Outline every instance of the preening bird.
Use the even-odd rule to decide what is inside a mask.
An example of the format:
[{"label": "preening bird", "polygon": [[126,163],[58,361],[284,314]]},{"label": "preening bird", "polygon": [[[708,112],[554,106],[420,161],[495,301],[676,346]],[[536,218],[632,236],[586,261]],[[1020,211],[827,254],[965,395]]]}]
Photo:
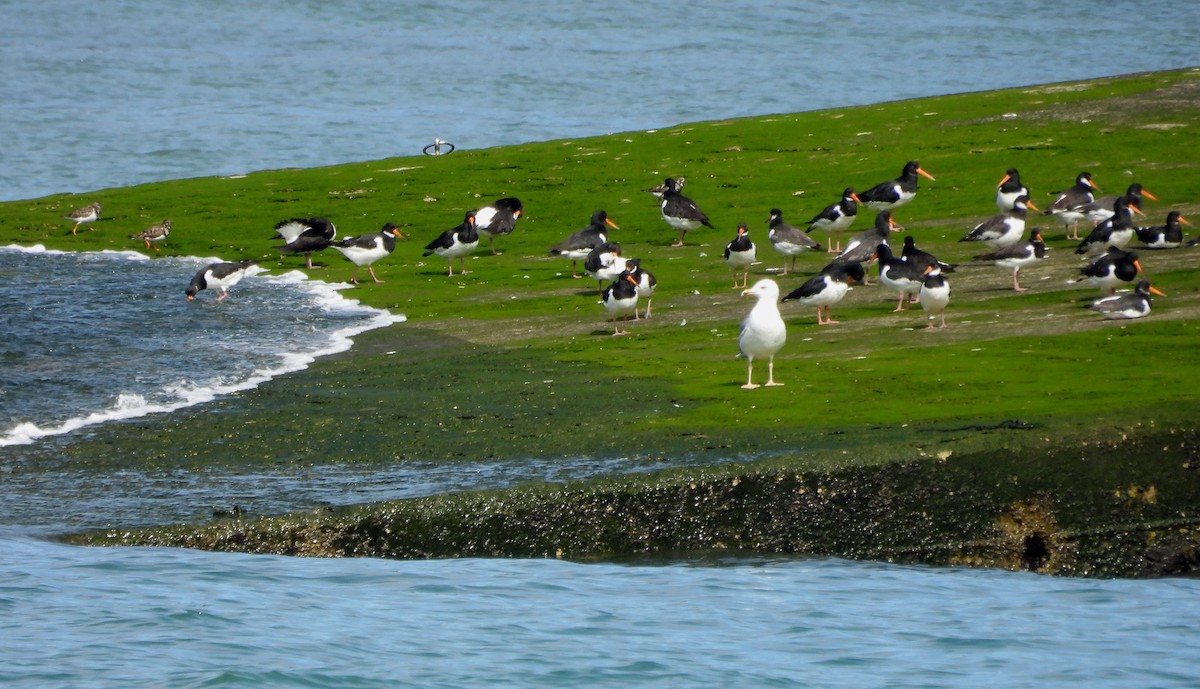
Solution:
[{"label": "preening bird", "polygon": [[390,254],[394,251],[396,239],[404,236],[394,223],[388,222],[382,226],[381,231],[344,239],[331,245],[355,265],[350,278],[351,283],[357,284],[357,274],[359,267],[366,266],[374,282],[378,283],[383,282],[374,274],[372,264],[378,260]]},{"label": "preening bird", "polygon": [[515,228],[517,221],[523,213],[523,204],[517,197],[504,197],[475,211],[476,230],[480,237],[488,240],[489,247],[493,255],[499,255],[494,243],[496,237],[511,234]]},{"label": "preening bird", "polygon": [[191,280],[185,291],[188,301],[192,301],[201,290],[210,289],[217,291],[216,301],[222,301],[228,296],[229,290],[251,271],[255,266],[257,262],[250,260],[235,262],[218,262],[207,265],[199,270]]},{"label": "preening bird", "polygon": [[[739,223],[736,237],[727,244],[724,251],[724,259],[734,275],[734,288],[747,288],[749,270],[756,259],[756,247],[750,239],[746,223]],[[740,271],[742,275],[742,283],[738,284],[737,276]]]},{"label": "preening bird", "polygon": [[791,264],[791,269],[794,270],[796,257],[803,252],[818,249],[822,246],[813,240],[804,232],[785,222],[782,217],[782,211],[776,207],[770,210],[768,237],[774,249],[784,257],[784,262],[782,274],[787,275],[789,271],[789,259]]},{"label": "preening bird", "polygon": [[602,293],[602,300],[606,310],[610,314],[610,319],[614,324],[614,336],[627,334],[627,331],[621,329],[620,321],[626,321],[631,314],[636,315],[638,296],[638,285],[636,281],[628,271],[622,271],[614,282],[605,288]]},{"label": "preening bird", "polygon": [[[930,317],[930,321],[926,328],[942,328],[946,327],[945,318],[945,310],[950,300],[951,289],[950,284],[944,275],[932,273],[928,273],[924,276],[919,292],[919,301],[923,309]],[[935,326],[931,318],[935,314],[939,317],[940,323]]]},{"label": "preening bird", "polygon": [[1141,211],[1130,205],[1124,197],[1117,197],[1113,203],[1113,214],[1095,226],[1081,242],[1074,253],[1083,255],[1112,247],[1124,250],[1132,241],[1136,234],[1132,224],[1132,218],[1134,213],[1141,215]]},{"label": "preening bird", "polygon": [[[634,279],[637,284],[637,288],[639,300],[645,299],[645,308],[644,317],[649,319],[651,310],[651,301],[657,285],[656,277],[647,270],[642,267],[640,259],[630,258],[626,260],[626,269]],[[635,321],[639,317],[635,307]]]},{"label": "preening bird", "polygon": [[918,268],[923,274],[928,271],[934,274],[957,272],[955,266],[939,260],[932,254],[917,247],[914,236],[908,235],[904,239],[901,255],[904,260]]},{"label": "preening bird", "polygon": [[306,254],[306,266],[309,270],[313,268],[311,257],[313,252],[323,250],[331,245],[336,236],[336,229],[333,223],[322,217],[315,217],[306,219],[293,219],[282,221],[275,226],[276,237],[282,237],[286,243],[276,247],[280,252],[282,257],[290,254],[301,253]]},{"label": "preening bird", "polygon": [[1018,274],[1021,267],[1031,264],[1045,257],[1046,247],[1040,230],[1034,227],[1030,232],[1030,239],[1026,241],[1008,245],[991,252],[975,256],[975,260],[990,261],[997,266],[1012,270],[1013,290],[1019,292],[1027,290],[1019,285]]},{"label": "preening bird", "polygon": [[564,256],[572,260],[572,277],[578,279],[582,277],[578,274],[577,267],[578,261],[585,260],[592,249],[606,242],[608,237],[606,228],[619,229],[615,222],[610,219],[604,210],[598,210],[592,214],[589,225],[574,232],[561,242],[549,249],[549,254]]},{"label": "preening bird", "polygon": [[826,266],[822,271],[782,298],[782,302],[794,300],[805,306],[815,306],[817,311],[817,325],[833,324],[840,322],[831,318],[830,307],[840,302],[851,289],[850,284],[857,281],[861,283],[866,275],[862,263],[834,261]]},{"label": "preening bird", "polygon": [[[876,216],[874,223],[872,227],[860,233],[847,244],[845,249],[833,261],[838,262],[853,262],[868,264],[877,258],[876,250],[879,244],[885,244],[889,242],[891,233],[899,228],[893,219],[890,211],[880,211]],[[862,284],[871,284],[865,277]]]},{"label": "preening bird", "polygon": [[1108,290],[1109,294],[1115,293],[1116,288],[1122,284],[1132,282],[1137,276],[1143,272],[1137,253],[1110,247],[1105,254],[1098,257],[1081,269],[1081,278],[1093,285]]},{"label": "preening bird", "polygon": [[676,179],[668,178],[664,181],[660,207],[663,220],[678,231],[678,240],[670,246],[677,247],[683,246],[685,235],[687,231],[696,229],[702,225],[710,228],[714,228],[706,215],[693,200],[679,193],[680,186]]},{"label": "preening bird", "polygon": [[140,239],[144,241],[147,250],[152,248],[156,251],[160,250],[158,245],[164,241],[169,236],[171,229],[171,223],[169,219],[164,219],[162,222],[151,226],[141,232],[131,235],[130,239]]},{"label": "preening bird", "polygon": [[760,280],[752,287],[743,291],[741,296],[754,296],[757,302],[742,322],[738,340],[739,352],[748,359],[748,377],[743,389],[753,389],[760,386],[753,383],[753,365],[755,359],[768,358],[768,380],[766,386],[784,385],[773,380],[773,358],[786,342],[786,326],[778,309],[779,289],[776,283],[769,278]]},{"label": "preening bird", "polygon": [[[650,188],[644,190],[657,198],[661,199],[665,190],[667,189],[667,182],[663,183]],[[679,176],[681,177],[667,178],[673,181],[676,191],[681,191],[687,181],[685,177]]]},{"label": "preening bird", "polygon": [[602,295],[605,282],[615,280],[625,268],[624,261],[621,256],[621,248],[618,242],[605,242],[591,250],[585,259],[584,266],[586,272],[597,281]]},{"label": "preening bird", "polygon": [[981,241],[993,247],[999,248],[1019,242],[1024,235],[1027,215],[1027,209],[1038,210],[1026,196],[1016,198],[1011,209],[992,216],[977,225],[958,241]]},{"label": "preening bird", "polygon": [[936,180],[933,176],[921,168],[917,161],[909,161],[904,167],[900,177],[876,185],[865,192],[859,193],[858,197],[862,203],[874,210],[892,210],[911,201],[916,195],[918,188],[918,175],[923,176],[930,180]]},{"label": "preening bird", "polygon": [[440,235],[425,246],[424,257],[436,254],[447,259],[448,265],[448,275],[453,276],[453,261],[456,257],[460,262],[460,275],[464,275],[470,272],[465,269],[465,256],[469,254],[478,246],[479,236],[475,226],[475,216],[473,211],[465,214],[463,221],[457,226],[444,231]]},{"label": "preening bird", "polygon": [[881,242],[876,249],[876,255],[878,260],[880,281],[886,286],[899,293],[899,300],[895,311],[901,311],[905,309],[906,303],[914,299],[919,293],[923,280],[924,275],[932,271],[932,267],[921,268],[909,263],[902,258],[894,255],[889,245]]},{"label": "preening bird", "polygon": [[1055,215],[1064,225],[1068,240],[1079,240],[1077,224],[1087,216],[1077,208],[1094,201],[1094,191],[1098,191],[1090,172],[1084,171],[1077,175],[1074,185],[1060,192],[1042,213],[1046,215]]}]

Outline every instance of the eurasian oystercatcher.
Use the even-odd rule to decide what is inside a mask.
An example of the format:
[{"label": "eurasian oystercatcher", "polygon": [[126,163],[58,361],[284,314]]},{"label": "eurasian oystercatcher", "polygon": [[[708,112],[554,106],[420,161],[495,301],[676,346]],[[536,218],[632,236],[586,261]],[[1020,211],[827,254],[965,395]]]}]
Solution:
[{"label": "eurasian oystercatcher", "polygon": [[374,282],[378,283],[383,282],[374,274],[372,264],[376,261],[390,254],[394,251],[396,239],[404,236],[393,222],[388,222],[377,232],[344,239],[331,245],[355,265],[349,281],[354,284],[358,284],[357,273],[359,267],[366,266]]},{"label": "eurasian oystercatcher", "polygon": [[994,215],[977,225],[958,241],[981,241],[992,247],[1000,248],[1019,242],[1025,233],[1028,209],[1038,210],[1026,196],[1021,196],[1014,201],[1012,209]]},{"label": "eurasian oystercatcher", "polygon": [[886,286],[899,293],[899,301],[894,311],[901,311],[906,309],[905,305],[916,298],[920,290],[924,275],[930,272],[932,268],[921,269],[899,257],[894,255],[889,245],[881,242],[876,249],[876,254],[878,261],[880,281]]},{"label": "eurasian oystercatcher", "polygon": [[614,282],[605,288],[602,293],[603,304],[610,317],[610,321],[614,323],[614,336],[627,334],[629,332],[622,329],[618,318],[625,322],[631,313],[636,315],[638,295],[638,284],[628,271],[622,271]]},{"label": "eurasian oystercatcher", "polygon": [[[747,288],[749,270],[756,259],[756,248],[749,236],[746,223],[738,223],[736,238],[727,243],[724,252],[725,261],[733,273],[734,288]],[[737,276],[740,271],[743,278],[742,283],[738,284]]]},{"label": "eurasian oystercatcher", "polygon": [[830,307],[840,302],[851,289],[850,284],[856,281],[861,282],[866,275],[861,263],[834,261],[829,264],[818,274],[810,278],[806,282],[783,297],[782,302],[797,300],[801,305],[817,307],[818,326],[839,323],[830,316]]},{"label": "eurasian oystercatcher", "polygon": [[1092,179],[1090,172],[1084,171],[1077,175],[1074,185],[1060,192],[1042,213],[1046,215],[1054,215],[1063,223],[1067,234],[1066,239],[1071,240],[1079,240],[1077,227],[1078,223],[1085,218],[1085,214],[1077,210],[1077,208],[1093,201],[1095,197],[1093,192],[1098,190]]},{"label": "eurasian oystercatcher", "polygon": [[[858,206],[861,201],[853,187],[846,187],[843,192],[841,200],[827,206],[810,220],[807,232],[819,229],[828,232],[827,253],[838,253],[842,251],[840,233],[851,226],[857,217]],[[837,243],[836,249],[834,245],[835,238]]]},{"label": "eurasian oystercatcher", "polygon": [[1151,313],[1151,293],[1160,296],[1167,296],[1152,285],[1148,280],[1142,280],[1135,286],[1134,293],[1110,296],[1094,302],[1087,307],[1097,312],[1107,319],[1134,319],[1143,317]]},{"label": "eurasian oystercatcher", "polygon": [[306,266],[309,270],[313,268],[311,257],[313,252],[323,250],[331,245],[336,236],[336,229],[333,223],[323,217],[314,217],[306,219],[293,219],[282,221],[275,226],[276,236],[284,239],[285,245],[274,247],[280,251],[282,257],[290,254],[305,253],[306,257]]},{"label": "eurasian oystercatcher", "polygon": [[607,241],[607,233],[606,226],[615,229],[620,229],[608,216],[605,210],[598,210],[591,215],[590,225],[574,232],[561,242],[549,249],[549,254],[564,256],[572,260],[572,277],[578,279],[582,277],[578,274],[577,267],[578,261],[586,259],[589,252],[597,246]]},{"label": "eurasian oystercatcher", "polygon": [[976,260],[993,262],[997,266],[1012,270],[1013,288],[1015,292],[1027,291],[1019,285],[1018,274],[1021,267],[1031,264],[1045,257],[1046,248],[1041,232],[1037,227],[1030,230],[1029,240],[1008,245],[991,252],[975,256]]},{"label": "eurasian oystercatcher", "polygon": [[189,301],[193,300],[200,290],[211,289],[218,291],[216,301],[222,301],[228,296],[229,290],[241,280],[257,264],[252,259],[236,262],[218,262],[207,265],[198,271],[193,277],[185,291],[186,296]]},{"label": "eurasian oystercatcher", "polygon": [[678,239],[671,247],[683,247],[684,237],[687,231],[696,229],[702,225],[710,228],[714,228],[705,213],[701,210],[693,200],[680,194],[678,182],[670,177],[664,181],[660,207],[663,220],[678,231]]},{"label": "eurasian oystercatcher", "polygon": [[476,229],[480,237],[488,240],[490,250],[493,255],[500,255],[494,245],[495,237],[504,235],[511,234],[515,228],[516,223],[523,213],[523,205],[519,198],[513,197],[505,197],[475,211]]},{"label": "eurasian oystercatcher", "polygon": [[[927,273],[923,278],[919,293],[919,301],[923,309],[930,318],[926,328],[942,328],[946,327],[945,318],[945,310],[950,300],[951,292],[950,282],[943,275],[936,273]],[[935,312],[940,319],[940,324],[935,327],[932,321],[932,316]]]},{"label": "eurasian oystercatcher", "polygon": [[1001,212],[1007,211],[1012,209],[1016,200],[1022,196],[1029,197],[1029,189],[1021,182],[1019,171],[1014,168],[1009,168],[997,186],[995,198],[996,205]]},{"label": "eurasian oystercatcher", "polygon": [[1114,203],[1119,198],[1124,198],[1128,206],[1140,212],[1142,208],[1143,197],[1157,201],[1157,198],[1139,183],[1131,183],[1123,196],[1110,195],[1097,198],[1073,210],[1083,213],[1087,220],[1094,226],[1113,216],[1114,210]]},{"label": "eurasian oystercatcher", "polygon": [[1137,276],[1143,272],[1136,252],[1123,250],[1110,247],[1106,252],[1081,269],[1081,277],[1091,284],[1106,290],[1112,295],[1120,284],[1132,282]]},{"label": "eurasian oystercatcher", "polygon": [[770,210],[768,237],[774,249],[784,257],[782,275],[788,275],[790,259],[791,269],[794,270],[796,257],[803,252],[821,248],[820,244],[812,239],[804,232],[785,222],[782,217],[782,211],[776,207]]},{"label": "eurasian oystercatcher", "polygon": [[1180,247],[1183,242],[1183,233],[1181,225],[1192,225],[1177,209],[1168,213],[1164,225],[1160,226],[1134,228],[1138,240],[1142,242],[1145,248],[1154,249],[1171,249]]},{"label": "eurasian oystercatcher", "polygon": [[1136,235],[1132,223],[1132,218],[1134,213],[1141,215],[1141,211],[1130,205],[1124,197],[1117,197],[1113,203],[1113,213],[1110,217],[1096,225],[1081,242],[1074,253],[1083,255],[1113,247],[1124,250],[1132,241]]},{"label": "eurasian oystercatcher", "polygon": [[472,210],[465,214],[462,222],[457,226],[444,231],[440,235],[425,246],[424,258],[434,254],[446,258],[448,262],[448,275],[453,277],[453,259],[458,258],[460,262],[460,275],[464,275],[470,272],[465,269],[465,257],[477,247],[479,242],[479,236],[475,226],[475,216]]},{"label": "eurasian oystercatcher", "polygon": [[918,175],[923,176],[930,180],[936,180],[933,176],[921,168],[917,161],[909,161],[904,167],[900,177],[878,184],[864,192],[857,194],[862,203],[875,210],[892,210],[911,201],[916,195],[918,188]]}]

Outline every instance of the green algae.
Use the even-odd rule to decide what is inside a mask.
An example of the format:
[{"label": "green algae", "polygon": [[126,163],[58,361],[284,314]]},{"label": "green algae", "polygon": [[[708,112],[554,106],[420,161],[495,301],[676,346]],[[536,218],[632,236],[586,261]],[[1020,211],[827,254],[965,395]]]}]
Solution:
[{"label": "green algae", "polygon": [[[116,424],[34,452],[34,467],[87,473],[129,469],[272,466],[566,456],[580,454],[689,463],[733,462],[719,480],[748,486],[732,493],[717,488],[684,518],[661,511],[656,485],[679,501],[714,468],[671,469],[667,474],[616,479],[622,489],[532,487],[512,494],[530,517],[471,518],[478,508],[436,506],[512,499],[509,494],[445,496],[369,509],[365,514],[412,510],[428,539],[401,530],[374,554],[440,556],[477,554],[588,557],[715,547],[1020,567],[1067,573],[1147,573],[1128,563],[1190,551],[1198,496],[1186,460],[1152,483],[1137,476],[1166,427],[1185,432],[1197,403],[1195,345],[1200,325],[1200,284],[1194,251],[1157,252],[1142,259],[1149,275],[1170,297],[1156,301],[1153,317],[1134,323],[1104,323],[1082,307],[1097,294],[1068,282],[1078,265],[1054,220],[1032,219],[1050,230],[1051,258],[1021,273],[1031,292],[1014,295],[1005,272],[970,262],[977,248],[956,242],[970,226],[994,212],[991,193],[1004,168],[1018,166],[1038,203],[1089,168],[1107,193],[1139,180],[1163,201],[1146,207],[1155,223],[1172,207],[1194,216],[1200,194],[1197,148],[1199,70],[1170,72],[741,120],[688,124],[659,130],[331,167],[190,180],[3,204],[0,241],[89,250],[138,248],[127,236],[168,216],[176,227],[163,253],[261,259],[273,271],[297,269],[298,259],[279,260],[269,239],[274,222],[290,216],[326,215],[347,235],[369,231],[391,218],[414,237],[375,268],[385,283],[358,286],[354,298],[408,315],[409,322],[359,336],[353,350],[261,387],[198,408]],[[816,327],[812,314],[784,305],[790,339],[776,366],[785,387],[743,393],[744,362],[734,359],[737,322],[746,309],[718,256],[736,221],[747,220],[760,247],[759,277],[779,262],[765,243],[766,208],[779,207],[798,224],[853,183],[860,187],[893,176],[914,156],[939,178],[896,214],[923,247],[959,265],[945,331],[926,332],[921,312],[891,313],[894,302],[881,288],[857,287],[838,310],[838,327]],[[582,225],[595,208],[605,208],[622,227],[613,235],[660,278],[654,318],[631,324],[632,336],[612,338],[590,280],[570,280],[568,262],[546,256],[546,248]],[[502,256],[475,255],[466,276],[447,278],[444,263],[419,257],[423,241],[459,221],[463,211],[507,194],[521,196],[528,211],[513,235],[499,240]],[[858,484],[867,500],[786,506],[802,515],[841,510],[820,537],[779,532],[764,540],[734,533],[719,521],[732,511],[748,531],[780,496],[752,473]],[[689,234],[689,246],[675,251],[652,197],[641,191],[668,175],[682,175],[719,229]],[[1001,479],[970,490],[914,490],[913,476],[941,487],[970,465],[965,456],[999,464],[1024,490],[1003,492]],[[1054,517],[1055,533],[1121,533],[1141,546],[1074,545],[1069,558],[1027,524]],[[1104,480],[1043,459],[1108,442]],[[303,525],[335,534],[352,527],[332,516],[303,513],[264,524],[322,542]],[[105,203],[105,220],[74,238],[58,216],[95,197]],[[1041,542],[1045,555],[995,554],[1001,523],[1023,545]],[[630,518],[604,520],[601,506],[655,515],[637,528],[664,537],[636,537]],[[561,527],[564,505],[595,517],[573,537]],[[314,278],[345,280],[350,265],[325,255]],[[1156,486],[1153,515],[1137,499],[1127,506],[1130,486]],[[1118,439],[1150,423],[1156,440],[1134,445]],[[322,545],[327,554],[368,554],[368,549]],[[1175,546],[1146,553],[1150,532]],[[809,255],[795,284],[825,262]],[[922,513],[936,514],[947,526],[932,531]],[[745,502],[749,485],[763,492],[761,504]],[[871,511],[879,501],[895,507],[888,517]],[[262,542],[263,551],[309,553]],[[956,529],[971,546],[949,547]],[[1088,567],[1108,556],[1123,564]]]}]

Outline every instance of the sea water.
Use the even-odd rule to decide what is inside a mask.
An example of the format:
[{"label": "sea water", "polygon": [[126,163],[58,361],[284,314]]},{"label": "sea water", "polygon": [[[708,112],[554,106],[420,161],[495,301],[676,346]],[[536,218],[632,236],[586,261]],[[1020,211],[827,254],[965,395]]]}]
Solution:
[{"label": "sea water", "polygon": [[[1112,581],[1061,579],[1006,572],[787,558],[719,557],[619,564],[579,564],[548,560],[324,561],[151,549],[80,549],[41,539],[48,533],[169,514],[188,490],[232,495],[256,478],[221,475],[113,476],[139,490],[94,491],[65,475],[45,494],[29,481],[31,454],[103,424],[213,400],[309,364],[316,357],[348,347],[355,333],[403,316],[359,307],[339,287],[276,270],[247,278],[219,305],[207,294],[189,305],[181,289],[209,257],[147,259],[135,254],[77,255],[23,248],[0,251],[0,324],[5,345],[0,382],[0,491],[6,508],[0,531],[0,685],[18,687],[738,687],[1196,686],[1200,585],[1196,580]],[[437,136],[466,149],[668,126],[684,122],[804,110],[1195,65],[1200,4],[1178,2],[939,4],[707,1],[689,3],[339,2],[254,3],[110,0],[0,3],[6,40],[0,42],[0,200],[85,192],[148,181],[419,154]],[[553,467],[525,463],[386,468],[371,477],[334,465],[312,474],[256,477],[278,489],[265,508],[282,511],[294,500],[338,504],[622,470],[605,458],[568,458]],[[162,316],[182,322],[186,338],[160,338],[142,323]],[[255,317],[265,310],[271,323],[256,330]]]}]

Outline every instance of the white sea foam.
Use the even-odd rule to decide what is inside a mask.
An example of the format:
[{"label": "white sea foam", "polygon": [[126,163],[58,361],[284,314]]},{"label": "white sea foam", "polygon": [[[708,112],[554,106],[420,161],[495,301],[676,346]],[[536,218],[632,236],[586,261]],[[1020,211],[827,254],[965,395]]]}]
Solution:
[{"label": "white sea foam", "polygon": [[[251,293],[255,281],[284,288],[285,293],[298,295],[296,304],[327,315],[331,320],[304,328],[304,336],[261,342],[240,334],[245,341],[232,346],[257,347],[258,357],[266,362],[234,372],[217,370],[189,373],[153,384],[153,389],[136,391],[125,389],[112,392],[106,407],[83,410],[67,419],[41,423],[23,419],[0,434],[0,447],[33,443],[43,438],[71,433],[85,427],[156,414],[168,413],[187,407],[203,404],[237,392],[252,389],[282,375],[305,369],[319,358],[349,350],[357,334],[406,321],[406,316],[367,306],[341,294],[352,285],[311,280],[301,271],[290,271],[276,275],[258,267],[238,286],[243,293]],[[77,255],[84,260],[91,257],[140,261],[147,258],[136,252],[97,252]],[[192,258],[156,259],[160,264],[192,267],[219,259]],[[24,247],[10,246],[3,249],[33,254],[60,255],[72,253],[49,250],[42,246]],[[211,325],[207,329],[218,331],[221,326]],[[231,304],[225,303],[220,308],[227,309]],[[337,327],[343,319],[348,324]]]}]

